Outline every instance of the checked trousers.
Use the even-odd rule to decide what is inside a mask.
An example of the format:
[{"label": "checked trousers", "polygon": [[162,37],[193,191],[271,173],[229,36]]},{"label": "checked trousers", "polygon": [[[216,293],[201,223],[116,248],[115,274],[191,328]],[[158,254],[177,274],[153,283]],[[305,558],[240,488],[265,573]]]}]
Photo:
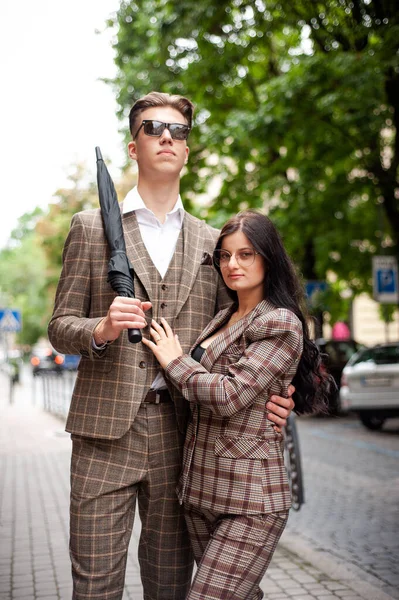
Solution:
[{"label": "checked trousers", "polygon": [[273,514],[235,515],[228,514],[220,515],[207,510],[198,510],[188,505],[186,509],[186,519],[198,569],[186,600],[259,600],[264,597],[259,584],[267,569],[287,521],[288,512],[284,511]]},{"label": "checked trousers", "polygon": [[74,600],[120,600],[123,594],[127,554],[137,502],[142,526],[138,552],[144,600],[184,600],[190,587],[193,559],[183,512],[178,502],[175,489],[180,471],[184,436],[178,431],[173,403],[141,405],[132,427],[120,440],[91,439],[72,435],[73,447],[71,467],[70,548],[72,567]]}]

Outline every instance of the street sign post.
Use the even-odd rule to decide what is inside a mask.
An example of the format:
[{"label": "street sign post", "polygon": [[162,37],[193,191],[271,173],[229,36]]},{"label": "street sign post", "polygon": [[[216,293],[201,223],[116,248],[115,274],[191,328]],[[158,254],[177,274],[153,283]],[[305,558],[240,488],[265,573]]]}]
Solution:
[{"label": "street sign post", "polygon": [[6,308],[4,309],[0,309],[0,331],[7,332],[17,332],[21,330],[22,324],[21,311],[14,309]]},{"label": "street sign post", "polygon": [[[8,333],[17,332],[21,330],[22,324],[21,312],[17,309],[5,308],[0,310],[0,333]],[[10,369],[9,384],[9,401],[11,405],[13,403],[14,391],[14,380],[13,373]],[[7,335],[4,335],[3,338],[4,338],[7,362],[8,362],[7,339]],[[11,366],[10,362],[8,366]]]},{"label": "street sign post", "polygon": [[372,260],[373,276],[373,294],[376,301],[380,303],[390,303],[395,304],[399,303],[398,278],[398,262],[395,256],[374,256]]}]

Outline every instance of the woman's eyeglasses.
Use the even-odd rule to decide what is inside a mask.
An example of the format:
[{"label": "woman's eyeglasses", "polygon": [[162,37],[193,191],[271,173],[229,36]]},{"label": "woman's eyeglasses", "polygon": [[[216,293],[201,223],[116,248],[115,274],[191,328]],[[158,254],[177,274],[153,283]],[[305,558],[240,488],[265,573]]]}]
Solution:
[{"label": "woman's eyeglasses", "polygon": [[141,128],[143,128],[145,134],[149,136],[160,137],[163,133],[166,127],[169,131],[172,139],[177,140],[187,140],[191,128],[187,125],[178,123],[165,123],[155,120],[143,120],[133,139],[134,140],[136,139]]},{"label": "woman's eyeglasses", "polygon": [[233,254],[226,250],[220,249],[216,249],[213,255],[214,263],[221,268],[226,267],[229,263],[232,257],[234,256],[236,261],[239,266],[243,267],[247,267],[251,266],[254,262],[256,257],[259,253],[254,250],[249,248],[245,248],[237,251]]}]

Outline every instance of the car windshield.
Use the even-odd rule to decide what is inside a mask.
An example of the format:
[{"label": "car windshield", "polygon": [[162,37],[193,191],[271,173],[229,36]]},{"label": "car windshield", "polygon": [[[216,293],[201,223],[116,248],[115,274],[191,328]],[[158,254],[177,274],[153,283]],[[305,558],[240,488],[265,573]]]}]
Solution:
[{"label": "car windshield", "polygon": [[399,363],[399,344],[397,345],[377,346],[377,347],[365,349],[365,350],[355,355],[352,360],[350,364],[355,365],[364,362],[371,361],[377,364],[395,364]]}]

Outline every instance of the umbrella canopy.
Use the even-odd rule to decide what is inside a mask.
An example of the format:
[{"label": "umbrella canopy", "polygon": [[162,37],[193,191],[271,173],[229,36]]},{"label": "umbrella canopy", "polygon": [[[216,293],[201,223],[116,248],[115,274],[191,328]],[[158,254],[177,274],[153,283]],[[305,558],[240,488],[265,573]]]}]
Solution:
[{"label": "umbrella canopy", "polygon": [[[115,188],[101,154],[100,148],[96,146],[97,174],[97,181],[102,218],[105,233],[111,254],[108,266],[108,281],[115,292],[120,296],[134,298],[135,294],[134,289],[134,271],[126,253],[126,248],[122,224],[121,212]],[[143,338],[140,329],[128,329],[128,339],[132,343],[138,343]]]}]

